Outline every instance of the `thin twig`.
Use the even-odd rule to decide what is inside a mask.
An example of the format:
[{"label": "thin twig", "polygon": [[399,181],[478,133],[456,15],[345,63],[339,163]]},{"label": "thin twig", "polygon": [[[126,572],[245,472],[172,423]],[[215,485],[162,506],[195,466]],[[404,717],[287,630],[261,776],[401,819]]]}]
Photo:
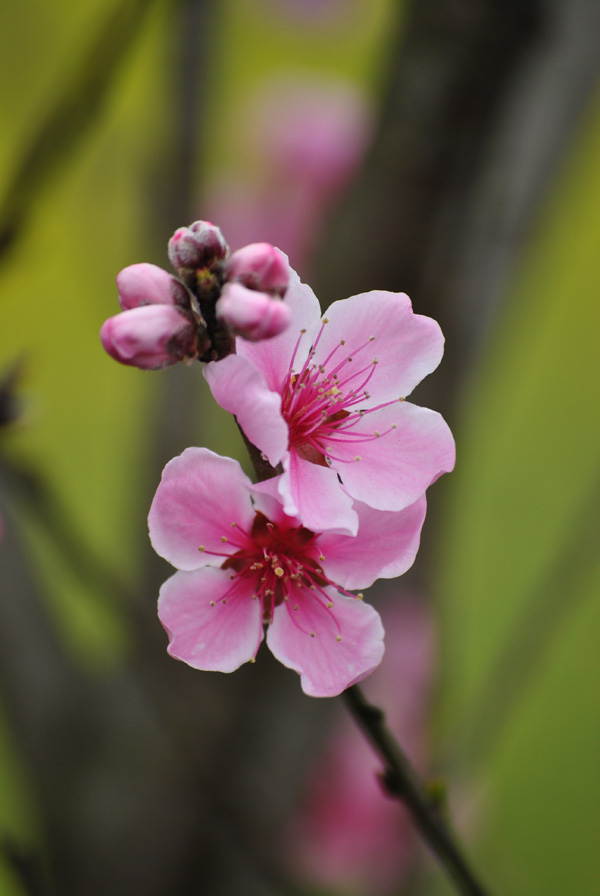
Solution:
[{"label": "thin twig", "polygon": [[343,697],[351,713],[384,764],[384,783],[390,795],[402,801],[409,809],[422,836],[436,855],[456,886],[457,891],[468,896],[488,896],[487,892],[478,881],[469,866],[452,832],[440,814],[439,807],[426,791],[401,748],[385,724],[385,716],[381,709],[369,703],[356,684],[344,692]]}]

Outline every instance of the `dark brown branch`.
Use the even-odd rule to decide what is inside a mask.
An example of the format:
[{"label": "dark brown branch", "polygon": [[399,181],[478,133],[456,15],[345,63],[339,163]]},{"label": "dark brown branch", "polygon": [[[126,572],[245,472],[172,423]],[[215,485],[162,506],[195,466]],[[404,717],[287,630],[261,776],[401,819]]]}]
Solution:
[{"label": "dark brown branch", "polygon": [[377,707],[369,703],[356,684],[344,692],[343,697],[352,715],[384,764],[383,780],[389,794],[400,800],[409,808],[418,829],[426,842],[434,852],[445,869],[454,882],[458,891],[466,896],[487,896],[487,892],[475,877],[452,832],[441,815],[437,801],[431,798],[421,783],[406,756],[386,725],[384,713]]}]

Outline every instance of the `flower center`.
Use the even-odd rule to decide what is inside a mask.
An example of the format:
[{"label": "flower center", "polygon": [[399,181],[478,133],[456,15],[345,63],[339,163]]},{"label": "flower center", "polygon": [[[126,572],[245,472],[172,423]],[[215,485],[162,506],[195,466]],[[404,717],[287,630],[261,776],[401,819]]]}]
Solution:
[{"label": "flower center", "polygon": [[[263,623],[272,623],[276,607],[285,607],[295,626],[313,638],[316,633],[304,627],[298,611],[309,603],[321,613],[326,613],[337,629],[337,642],[342,640],[340,626],[333,612],[334,604],[331,593],[331,588],[348,597],[362,599],[362,594],[354,594],[336,584],[326,576],[321,564],[326,558],[319,552],[318,535],[302,526],[281,527],[273,523],[261,512],[256,512],[251,530],[248,534],[235,522],[230,523],[235,535],[221,537],[221,541],[237,548],[235,553],[208,551],[201,545],[200,551],[225,559],[220,568],[230,571],[231,585],[218,601],[209,601],[214,608],[219,603],[226,604],[230,600],[247,598],[249,591],[253,600],[260,600]],[[261,643],[258,639],[256,651]]]},{"label": "flower center", "polygon": [[[304,331],[302,331],[293,354],[287,376],[282,389],[282,414],[288,425],[290,446],[305,460],[324,466],[330,465],[331,461],[344,461],[348,459],[333,456],[331,447],[340,442],[355,445],[381,437],[396,427],[394,423],[386,432],[368,431],[361,424],[365,416],[396,401],[386,402],[375,407],[368,407],[370,395],[366,388],[377,367],[378,359],[374,358],[366,363],[359,357],[375,340],[374,335],[348,355],[345,339],[340,341],[320,365],[313,361],[316,349],[328,319],[324,318],[321,328],[304,364],[298,373],[294,372],[293,366]],[[355,455],[353,460],[360,460],[360,455]]]},{"label": "flower center", "polygon": [[239,549],[225,560],[221,568],[232,570],[232,577],[239,581],[243,579],[252,583],[253,591],[252,598],[260,600],[263,611],[263,618],[267,622],[272,620],[275,608],[285,602],[293,602],[297,589],[308,589],[316,594],[324,594],[323,587],[332,584],[324,574],[320,564],[321,559],[316,543],[318,536],[303,526],[284,529],[271,522],[261,513],[257,511],[250,534],[245,536],[248,545],[240,544]]}]

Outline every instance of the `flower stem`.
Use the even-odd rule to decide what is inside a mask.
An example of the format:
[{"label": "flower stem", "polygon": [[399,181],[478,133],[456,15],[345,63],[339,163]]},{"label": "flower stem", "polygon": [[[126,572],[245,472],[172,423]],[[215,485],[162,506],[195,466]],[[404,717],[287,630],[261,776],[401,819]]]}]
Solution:
[{"label": "flower stem", "polygon": [[356,684],[345,691],[342,695],[350,712],[384,764],[383,781],[388,792],[391,796],[404,802],[411,812],[416,825],[423,838],[434,852],[454,883],[458,892],[470,896],[489,896],[474,876],[451,830],[440,813],[439,805],[427,793],[403,751],[386,725],[383,711],[368,702]]}]

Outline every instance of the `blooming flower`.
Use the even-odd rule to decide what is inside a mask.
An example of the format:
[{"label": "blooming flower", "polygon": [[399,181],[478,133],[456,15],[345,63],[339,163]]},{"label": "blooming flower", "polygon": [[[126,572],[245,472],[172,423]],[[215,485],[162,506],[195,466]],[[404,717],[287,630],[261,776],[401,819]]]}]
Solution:
[{"label": "blooming flower", "polygon": [[303,691],[312,696],[333,696],[363,678],[379,664],[383,654],[383,630],[378,612],[348,591],[369,586],[377,577],[391,578],[404,572],[413,562],[425,513],[425,497],[398,513],[377,512],[365,505],[356,505],[361,527],[356,538],[333,531],[314,533],[283,511],[276,478],[253,486],[236,461],[218,456],[205,448],[190,448],[166,466],[149,514],[150,539],[156,551],[179,569],[160,589],[159,616],[169,636],[169,654],[198,669],[230,672],[255,658],[267,625],[266,642],[277,660],[300,673]]},{"label": "blooming flower", "polygon": [[272,466],[284,465],[278,486],[286,514],[299,517],[308,528],[317,531],[334,526],[355,535],[359,519],[352,501],[359,501],[379,510],[396,511],[411,505],[439,475],[454,468],[455,446],[449,427],[438,413],[403,400],[423,377],[436,368],[443,354],[443,336],[436,321],[414,313],[407,295],[376,290],[334,303],[321,320],[319,303],[314,294],[294,273],[285,298],[293,319],[285,332],[268,341],[254,344],[237,340],[237,353],[205,367],[205,376],[218,403],[234,415],[249,440],[264,454]]}]

